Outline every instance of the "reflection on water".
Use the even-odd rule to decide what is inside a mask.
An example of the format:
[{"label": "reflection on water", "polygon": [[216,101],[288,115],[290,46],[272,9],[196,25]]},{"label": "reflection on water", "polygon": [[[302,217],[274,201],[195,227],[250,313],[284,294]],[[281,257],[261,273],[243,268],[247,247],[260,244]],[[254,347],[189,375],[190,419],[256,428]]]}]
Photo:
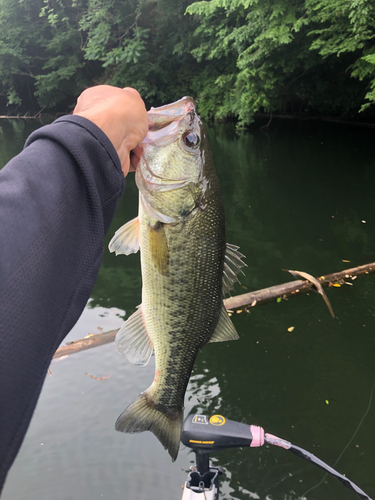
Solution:
[{"label": "reflection on water", "polygon": [[23,148],[26,139],[31,132],[40,127],[42,123],[36,120],[29,120],[7,119],[9,120],[0,119],[0,142],[1,146],[0,155],[0,169],[13,157],[19,153]]},{"label": "reflection on water", "polygon": [[[315,293],[253,308],[250,313],[234,314],[232,318],[240,335],[240,341],[207,345],[197,357],[185,402],[185,412],[220,413],[230,419],[257,425],[310,451],[330,464],[334,463],[353,435],[367,408],[375,375],[373,358],[375,339],[374,276],[355,279],[352,286],[327,289],[337,319],[331,318],[321,297]],[[373,132],[315,124],[309,128],[293,127],[285,124],[265,134],[256,129],[236,134],[232,125],[219,125],[209,129],[209,137],[222,186],[227,218],[228,241],[241,247],[248,266],[236,293],[258,289],[292,280],[282,269],[298,269],[318,276],[375,260],[375,162]],[[151,384],[154,376],[153,360],[144,368],[133,366],[117,353],[113,344],[76,354],[51,366],[53,377],[48,377],[28,434],[5,487],[2,500],[134,498],[141,500],[157,497],[167,500],[181,498],[181,486],[194,459],[192,452],[182,446],[177,462],[173,464],[153,434],[126,435],[114,432],[114,422],[123,409]],[[295,500],[321,480],[325,473],[282,449],[264,446],[260,448],[227,450],[212,454],[213,462],[224,467],[226,473],[222,483],[222,499]],[[116,257],[107,251],[88,307],[68,339],[117,328],[141,301],[141,281],[138,255]],[[373,432],[375,409],[372,405],[355,438],[336,466],[371,496],[375,496]],[[106,245],[116,229],[137,215],[137,193],[133,180],[129,178],[126,191],[106,239]],[[321,485],[306,495],[307,500],[351,500],[355,496],[335,479],[327,477]],[[29,129],[24,125],[2,124],[2,162],[20,149]],[[108,379],[100,381],[87,377],[85,373],[100,377],[110,375]]]},{"label": "reflection on water", "polygon": [[[205,368],[201,374],[193,375],[190,380],[189,387],[189,392],[186,399],[192,407],[190,411],[192,413],[209,415],[221,411],[222,405],[222,399],[220,395],[221,390],[218,381],[217,377],[211,377],[207,368]],[[214,402],[214,407],[209,406]]]}]

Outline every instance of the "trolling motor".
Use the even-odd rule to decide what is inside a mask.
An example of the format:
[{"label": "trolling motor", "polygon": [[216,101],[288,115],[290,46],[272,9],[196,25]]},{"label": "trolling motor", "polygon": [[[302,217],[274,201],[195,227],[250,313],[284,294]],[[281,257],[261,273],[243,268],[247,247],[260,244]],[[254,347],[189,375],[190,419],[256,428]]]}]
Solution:
[{"label": "trolling motor", "polygon": [[[220,415],[214,415],[210,417],[205,415],[190,415],[184,420],[181,436],[181,442],[194,450],[196,457],[196,467],[190,471],[186,482],[184,488],[183,500],[190,500],[203,498],[206,500],[218,500],[219,494],[219,477],[223,472],[222,467],[212,467],[209,463],[209,452],[215,451],[228,448],[248,446],[253,447],[262,445],[264,441],[264,432],[261,427],[251,426],[226,419],[226,418]],[[199,493],[203,493],[206,495],[202,497]]]},{"label": "trolling motor", "polygon": [[350,480],[310,453],[296,446],[285,440],[264,432],[262,427],[244,424],[227,419],[220,415],[207,416],[190,414],[184,421],[181,436],[181,442],[194,450],[196,457],[196,467],[191,469],[184,487],[183,500],[219,500],[219,475],[223,473],[222,467],[212,467],[209,463],[209,453],[227,448],[242,447],[259,447],[266,443],[283,448],[312,463],[334,476],[355,493],[363,500],[371,500],[371,498]]}]

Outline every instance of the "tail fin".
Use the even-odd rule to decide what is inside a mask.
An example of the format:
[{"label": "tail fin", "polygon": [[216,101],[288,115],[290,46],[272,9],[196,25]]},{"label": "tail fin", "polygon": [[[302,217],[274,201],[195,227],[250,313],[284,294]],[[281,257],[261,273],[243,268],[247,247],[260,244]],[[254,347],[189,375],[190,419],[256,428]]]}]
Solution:
[{"label": "tail fin", "polygon": [[183,412],[182,410],[173,418],[168,417],[167,415],[154,408],[150,405],[146,394],[142,393],[130,406],[128,406],[118,418],[115,425],[115,429],[122,432],[131,433],[143,432],[148,430],[154,433],[154,434],[169,453],[174,463],[178,455],[183,417]]}]

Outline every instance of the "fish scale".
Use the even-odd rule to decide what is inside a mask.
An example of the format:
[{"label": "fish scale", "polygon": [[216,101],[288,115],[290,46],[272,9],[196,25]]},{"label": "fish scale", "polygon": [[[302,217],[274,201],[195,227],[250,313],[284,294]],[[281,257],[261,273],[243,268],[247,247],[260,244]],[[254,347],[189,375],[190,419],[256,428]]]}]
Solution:
[{"label": "fish scale", "polygon": [[[224,218],[217,215],[214,220],[215,224],[209,232],[206,222],[207,214],[199,211],[190,221],[184,223],[184,228],[164,226],[168,249],[172,257],[169,264],[168,273],[164,276],[159,273],[149,255],[150,251],[149,245],[150,217],[140,210],[143,285],[142,300],[146,328],[154,345],[156,364],[157,379],[148,391],[158,405],[162,400],[165,413],[182,411],[184,395],[197,352],[214,330],[218,321],[221,308],[222,263],[225,246],[225,237]],[[223,211],[221,206],[212,207],[218,214]],[[210,270],[207,274],[207,264],[212,264]],[[202,235],[202,223],[205,229]],[[164,396],[168,391],[168,399]]]}]

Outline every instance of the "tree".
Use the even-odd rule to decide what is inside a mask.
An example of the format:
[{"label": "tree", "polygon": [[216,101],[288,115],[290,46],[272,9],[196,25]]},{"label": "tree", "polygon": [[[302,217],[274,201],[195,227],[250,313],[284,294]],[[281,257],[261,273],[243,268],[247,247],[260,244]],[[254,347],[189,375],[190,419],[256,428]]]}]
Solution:
[{"label": "tree", "polygon": [[95,73],[84,60],[84,55],[81,49],[83,42],[78,23],[82,7],[70,0],[19,0],[12,2],[0,0],[0,94],[4,105],[26,107],[31,111],[37,107],[53,107],[59,105],[67,106],[84,87],[90,84]]},{"label": "tree", "polygon": [[188,50],[195,20],[183,15],[189,2],[185,0],[130,0],[126,2],[119,0],[89,0],[87,10],[81,22],[81,29],[87,32],[88,40],[84,50],[86,59],[100,61],[105,71],[102,81],[119,86],[132,86],[138,89],[146,101],[155,105],[180,98],[190,89],[190,82],[196,72],[197,63]]},{"label": "tree", "polygon": [[39,17],[39,12],[42,5],[41,0],[31,0],[27,3],[13,2],[7,2],[7,0],[0,0],[0,94],[4,103],[8,105],[20,105],[24,95],[34,91],[35,74],[37,70],[39,55],[41,51],[37,38],[35,34],[43,32],[42,23]]},{"label": "tree", "polygon": [[75,102],[75,96],[81,92],[84,88],[90,85],[93,79],[101,73],[101,69],[99,65],[95,68],[84,60],[83,48],[85,43],[85,35],[80,28],[80,21],[86,8],[85,1],[59,0],[43,0],[44,5],[38,14],[46,26],[43,38],[40,42],[43,52],[43,59],[39,73],[35,78],[35,92],[39,105],[51,108],[58,105],[68,105]]},{"label": "tree", "polygon": [[372,117],[375,98],[375,0],[215,0],[195,2],[188,0],[14,0],[0,0],[0,104],[32,110],[42,107],[66,110],[74,104],[76,96],[87,86],[98,83],[136,87],[149,105],[160,105],[191,94],[196,100],[202,118],[236,119],[240,126],[250,124],[256,112],[320,113],[358,119],[358,111],[364,111],[367,118]]},{"label": "tree", "polygon": [[[194,33],[200,44],[192,53],[199,60],[211,61],[215,59],[236,58],[236,69],[219,77],[215,82],[222,90],[220,98],[221,104],[216,113],[217,118],[234,115],[242,126],[250,123],[255,112],[260,110],[277,111],[298,109],[305,112],[314,111],[341,114],[356,110],[362,105],[364,97],[372,100],[375,96],[374,85],[370,80],[373,76],[373,16],[371,16],[373,0],[235,0],[212,0],[208,2],[195,2],[186,11],[200,19],[200,26]],[[351,76],[357,76],[364,84],[351,80]],[[371,91],[365,90],[370,85]]]},{"label": "tree", "polygon": [[332,55],[343,58],[348,54],[352,54],[352,62],[347,69],[351,76],[364,82],[363,88],[365,93],[364,98],[367,102],[362,104],[361,111],[369,108],[375,101],[375,0],[306,0],[307,14],[313,23],[318,25],[316,29],[310,31],[309,34],[313,39],[310,49],[318,51],[319,55],[325,60]]}]

